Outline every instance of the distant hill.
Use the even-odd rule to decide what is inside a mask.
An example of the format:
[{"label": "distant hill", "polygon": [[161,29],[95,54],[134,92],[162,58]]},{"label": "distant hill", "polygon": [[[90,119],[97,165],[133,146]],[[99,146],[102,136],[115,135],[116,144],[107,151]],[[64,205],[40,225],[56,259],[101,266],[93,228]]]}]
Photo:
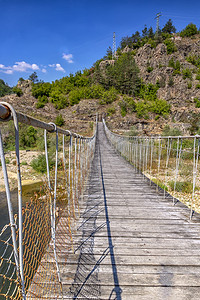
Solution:
[{"label": "distant hill", "polygon": [[162,134],[167,124],[169,128],[176,128],[181,134],[195,134],[199,132],[200,125],[199,121],[200,111],[200,37],[199,32],[194,24],[190,24],[180,33],[176,34],[172,24],[168,21],[168,27],[164,26],[160,32],[153,33],[152,29],[144,29],[141,36],[138,31],[130,37],[122,38],[120,46],[115,53],[109,48],[105,57],[95,62],[92,68],[63,78],[52,83],[20,81],[14,91],[18,94],[8,95],[2,99],[9,101],[19,110],[46,120],[55,120],[57,116],[61,115],[64,121],[64,127],[77,131],[91,133],[92,123],[95,119],[96,112],[106,115],[110,127],[120,132],[127,131],[131,134]]}]

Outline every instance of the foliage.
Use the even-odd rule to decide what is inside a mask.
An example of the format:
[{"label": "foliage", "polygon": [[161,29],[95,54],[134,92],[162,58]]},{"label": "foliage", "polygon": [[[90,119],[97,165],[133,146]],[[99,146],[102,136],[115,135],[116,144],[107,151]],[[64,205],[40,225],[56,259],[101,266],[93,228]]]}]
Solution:
[{"label": "foliage", "polygon": [[187,25],[185,29],[181,31],[180,36],[183,37],[190,37],[198,33],[198,31],[196,25],[192,23],[191,23]]},{"label": "foliage", "polygon": [[150,73],[153,71],[153,67],[149,67],[151,66],[147,67],[147,72]]},{"label": "foliage", "polygon": [[174,61],[174,60],[172,57],[169,61],[168,66],[173,68],[174,69],[173,74],[173,75],[180,74],[181,64],[180,66],[180,61],[178,60]]},{"label": "foliage", "polygon": [[197,84],[196,87],[196,89],[200,89],[200,84]]},{"label": "foliage", "polygon": [[37,98],[44,96],[49,97],[50,95],[50,91],[51,93],[52,88],[51,84],[47,82],[45,83],[39,82],[41,83],[36,83],[32,85],[32,94],[35,98],[39,99]]},{"label": "foliage", "polygon": [[19,97],[23,95],[23,91],[19,88],[16,86],[17,87],[13,87],[13,93],[14,93]]},{"label": "foliage", "polygon": [[182,70],[183,78],[184,79],[188,78],[192,80],[192,71],[191,73],[190,69],[187,68]]},{"label": "foliage", "polygon": [[159,88],[158,85],[154,85],[150,83],[150,84],[147,85],[143,84],[142,83],[141,89],[139,95],[139,97],[145,100],[150,101],[155,101],[157,98],[157,92]]},{"label": "foliage", "polygon": [[155,184],[161,188],[166,191],[168,191],[168,187],[161,181],[158,179],[156,179],[152,178],[152,180]]},{"label": "foliage", "polygon": [[174,85],[174,81],[172,76],[169,77],[168,85],[171,87]]},{"label": "foliage", "polygon": [[138,135],[138,131],[135,126],[131,126],[130,129],[127,134],[129,136],[137,136]]},{"label": "foliage", "polygon": [[0,81],[0,97],[2,97],[8,94],[11,94],[12,92],[12,88],[7,85],[1,78]]},{"label": "foliage", "polygon": [[200,108],[200,100],[198,98],[194,98],[195,106],[196,108]]},{"label": "foliage", "polygon": [[68,106],[69,104],[69,103],[66,96],[63,94],[58,90],[59,91],[55,90],[52,90],[50,94],[50,102],[53,103],[56,109],[62,109]]},{"label": "foliage", "polygon": [[38,76],[36,72],[33,72],[29,77],[28,79],[32,81],[33,83],[37,83],[38,81]]},{"label": "foliage", "polygon": [[200,56],[193,55],[189,55],[186,59],[188,62],[199,68],[200,66]]},{"label": "foliage", "polygon": [[24,126],[20,126],[19,136],[19,140],[20,146],[21,148],[26,149],[27,147],[31,147],[32,148],[36,146],[37,134],[37,130],[32,126],[28,126],[22,125]]},{"label": "foliage", "polygon": [[188,89],[191,89],[192,87],[192,82],[190,82],[192,81],[188,82]]},{"label": "foliage", "polygon": [[174,181],[170,181],[169,184],[169,185],[172,191],[173,189],[174,191],[174,187],[175,187],[175,191],[185,193],[191,193],[193,188],[192,182],[186,181],[181,182],[179,181],[176,182],[176,186]]},{"label": "foliage", "polygon": [[[31,167],[36,171],[40,173],[45,173],[47,169],[46,164],[46,158],[44,154],[40,154],[39,156],[31,161]],[[49,168],[52,169],[54,164],[54,162],[50,156],[49,158]]]},{"label": "foliage", "polygon": [[165,46],[166,44],[167,50],[167,54],[171,54],[177,51],[177,49],[174,43],[171,39],[166,39],[164,42]]},{"label": "foliage", "polygon": [[162,32],[165,33],[171,34],[176,32],[176,30],[175,26],[172,25],[172,21],[173,20],[169,19],[162,29]]},{"label": "foliage", "polygon": [[44,107],[47,102],[48,104],[48,97],[44,95],[43,96],[39,96],[38,98],[38,102],[36,104],[36,108],[39,108],[37,109],[42,108]]},{"label": "foliage", "polygon": [[168,125],[165,125],[164,130],[163,128],[162,136],[181,136],[182,134],[181,130],[180,130],[177,128],[172,128]]},{"label": "foliage", "polygon": [[55,120],[55,124],[60,127],[64,125],[64,120],[61,114],[57,116]]},{"label": "foliage", "polygon": [[111,87],[110,90],[104,92],[102,96],[102,100],[100,100],[100,104],[108,104],[114,102],[117,98],[117,92],[115,88],[113,87]]},{"label": "foliage", "polygon": [[164,116],[168,114],[169,114],[170,110],[170,104],[165,100],[160,99],[156,99],[151,105],[151,111],[159,115],[163,115]]},{"label": "foliage", "polygon": [[112,86],[122,93],[124,94],[135,95],[137,94],[140,88],[141,81],[139,77],[139,70],[135,62],[134,57],[132,53],[123,53],[118,59],[115,63],[116,64],[107,66],[105,71],[105,75],[103,81],[101,82],[104,86],[107,89]]},{"label": "foliage", "polygon": [[115,107],[109,107],[107,110],[107,115],[110,116],[114,114],[115,114],[116,110]]},{"label": "foliage", "polygon": [[142,118],[143,117],[144,119],[148,119],[149,118],[148,113],[150,111],[150,107],[149,104],[144,102],[145,101],[138,101],[136,104],[136,108],[137,116],[138,118]]},{"label": "foliage", "polygon": [[131,113],[136,111],[136,104],[133,98],[126,95],[124,95],[122,100],[119,103],[119,105],[121,109],[121,115],[124,117],[128,111]]}]

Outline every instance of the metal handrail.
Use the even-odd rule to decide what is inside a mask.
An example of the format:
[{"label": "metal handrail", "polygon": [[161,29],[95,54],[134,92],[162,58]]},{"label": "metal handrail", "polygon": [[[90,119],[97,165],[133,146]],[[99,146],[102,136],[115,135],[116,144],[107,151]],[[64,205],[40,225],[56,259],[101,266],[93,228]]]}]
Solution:
[{"label": "metal handrail", "polygon": [[[20,112],[16,112],[17,117],[18,121],[24,124],[31,125],[31,126],[43,129],[45,129],[50,132],[54,132],[55,130],[55,126],[29,116],[21,113]],[[0,121],[2,122],[6,122],[13,119],[12,113],[7,102],[0,102]],[[57,132],[61,134],[63,134],[67,136],[72,136],[76,138],[85,139],[91,139],[94,137],[85,137],[76,133],[72,132],[68,130],[60,129],[62,128],[57,127]]]},{"label": "metal handrail", "polygon": [[107,125],[105,121],[105,119],[103,119],[103,123],[105,127],[109,132],[118,137],[129,139],[159,139],[159,138],[162,139],[175,139],[179,138],[184,139],[190,139],[190,138],[192,139],[196,137],[196,138],[200,138],[200,135],[181,136],[163,136],[159,135],[155,136],[156,135],[152,136],[128,136],[115,133],[110,130]]}]

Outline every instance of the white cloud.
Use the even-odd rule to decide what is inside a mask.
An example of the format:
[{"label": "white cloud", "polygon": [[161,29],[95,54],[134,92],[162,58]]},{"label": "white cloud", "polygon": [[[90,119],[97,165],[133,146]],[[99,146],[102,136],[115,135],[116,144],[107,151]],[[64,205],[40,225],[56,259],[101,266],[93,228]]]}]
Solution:
[{"label": "white cloud", "polygon": [[1,64],[0,65],[0,72],[2,72],[8,74],[13,74],[13,72],[28,72],[30,70],[37,71],[35,70],[40,70],[39,66],[36,64],[29,64],[23,61],[21,62],[17,62],[12,66],[10,66],[6,67],[5,65]]},{"label": "white cloud", "polygon": [[59,71],[65,72],[65,71],[61,66],[61,65],[57,63],[56,66],[56,70]]},{"label": "white cloud", "polygon": [[5,65],[1,64],[0,65],[0,72],[2,72],[8,74],[13,74],[13,71],[11,67],[6,67]]},{"label": "white cloud", "polygon": [[71,54],[66,54],[64,52],[62,58],[64,59],[69,63],[74,63],[73,59],[73,55]]},{"label": "white cloud", "polygon": [[47,71],[44,67],[41,71],[44,73],[47,73]]},{"label": "white cloud", "polygon": [[65,73],[64,67],[63,69],[62,66],[58,63],[56,64],[49,64],[49,67],[55,68],[56,71],[60,71]]},{"label": "white cloud", "polygon": [[27,63],[23,61],[21,62],[17,62],[12,66],[14,67],[12,67],[14,71],[25,72],[27,72],[29,70],[39,70],[39,68],[36,64],[32,64],[32,65]]}]

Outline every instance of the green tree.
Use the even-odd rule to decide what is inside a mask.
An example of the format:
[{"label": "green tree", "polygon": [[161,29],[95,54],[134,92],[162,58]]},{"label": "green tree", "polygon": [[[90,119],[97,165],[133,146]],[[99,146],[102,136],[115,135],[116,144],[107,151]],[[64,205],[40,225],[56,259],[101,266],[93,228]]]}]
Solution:
[{"label": "green tree", "polygon": [[33,83],[37,83],[38,81],[38,76],[36,72],[33,72],[29,77],[28,79],[32,81]]},{"label": "green tree", "polygon": [[147,25],[145,25],[143,30],[142,31],[142,37],[144,38],[148,36],[148,32]]},{"label": "green tree", "polygon": [[55,120],[55,124],[60,127],[63,125],[64,125],[64,120],[61,114],[57,116]]},{"label": "green tree", "polygon": [[0,97],[2,97],[8,94],[11,94],[12,92],[12,88],[7,85],[1,78],[0,81]]},{"label": "green tree", "polygon": [[162,29],[163,34],[164,33],[168,33],[171,34],[176,32],[176,30],[175,26],[172,25],[172,21],[173,20],[169,19]]},{"label": "green tree", "polygon": [[111,60],[112,58],[112,47],[111,49],[110,45],[106,51],[106,57],[105,55],[104,59]]},{"label": "green tree", "polygon": [[136,65],[133,55],[130,53],[123,53],[115,63],[114,65],[111,65],[107,67],[106,71],[105,84],[106,88],[113,86],[118,90],[125,94],[128,94],[135,95],[139,92],[141,82],[139,76],[139,70],[137,66]]},{"label": "green tree", "polygon": [[23,91],[19,88],[16,86],[14,87],[13,88],[13,92],[19,97],[23,95]]},{"label": "green tree", "polygon": [[181,31],[180,36],[183,37],[189,37],[194,35],[198,33],[198,31],[196,25],[192,23],[190,23],[190,25],[189,23],[183,31]]},{"label": "green tree", "polygon": [[153,29],[151,26],[148,31],[148,37],[149,39],[153,39],[155,35],[153,31]]}]

